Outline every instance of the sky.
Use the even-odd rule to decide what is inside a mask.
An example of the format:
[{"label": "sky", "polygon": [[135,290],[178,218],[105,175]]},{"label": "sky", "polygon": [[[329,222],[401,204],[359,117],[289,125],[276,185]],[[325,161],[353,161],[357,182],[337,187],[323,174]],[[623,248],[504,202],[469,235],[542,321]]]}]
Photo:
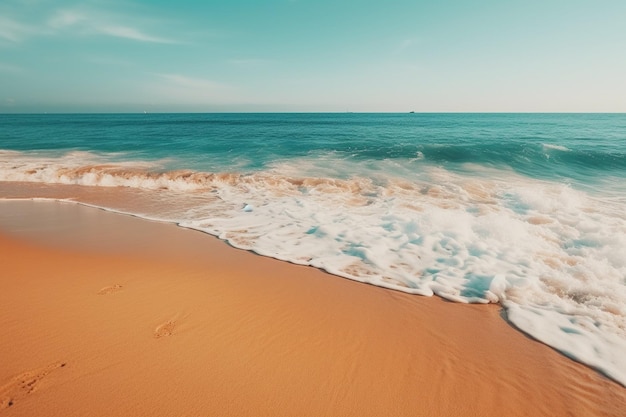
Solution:
[{"label": "sky", "polygon": [[626,1],[622,0],[377,0],[207,0],[203,1],[121,0],[0,0],[0,112],[407,112],[626,112]]}]

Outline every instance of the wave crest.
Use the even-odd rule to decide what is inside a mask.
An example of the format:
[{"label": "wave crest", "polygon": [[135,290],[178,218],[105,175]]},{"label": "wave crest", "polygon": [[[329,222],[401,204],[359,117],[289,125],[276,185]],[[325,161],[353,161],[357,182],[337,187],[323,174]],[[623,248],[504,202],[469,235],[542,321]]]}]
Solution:
[{"label": "wave crest", "polygon": [[[475,176],[455,174],[442,168],[424,167],[428,175],[418,175],[410,171],[403,176],[392,176],[384,160],[372,170],[378,174],[339,178],[316,176],[295,177],[297,161],[255,173],[211,173],[188,170],[164,170],[158,162],[134,161],[121,162],[88,153],[67,155],[55,158],[15,153],[0,153],[0,180],[146,189],[146,204],[134,213],[214,234],[240,248],[287,261],[316,267],[346,278],[416,294],[437,295],[456,302],[501,303],[513,323],[536,338],[600,370],[626,385],[626,310],[626,263],[622,252],[626,244],[626,220],[623,200],[592,196],[563,184],[526,178],[505,170],[477,172]],[[341,172],[357,172],[344,160],[325,161]]]}]

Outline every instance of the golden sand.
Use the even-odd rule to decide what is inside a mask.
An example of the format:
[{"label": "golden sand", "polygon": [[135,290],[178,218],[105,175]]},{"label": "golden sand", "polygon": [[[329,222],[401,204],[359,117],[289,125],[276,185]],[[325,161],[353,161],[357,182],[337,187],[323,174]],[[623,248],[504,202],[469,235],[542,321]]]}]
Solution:
[{"label": "golden sand", "polygon": [[285,263],[237,250],[209,235],[71,204],[31,202],[0,205],[3,217],[22,226],[0,233],[0,416],[482,416],[623,416],[626,409],[626,389],[512,328],[502,317],[498,305],[466,305],[400,293],[335,277],[314,269]]}]

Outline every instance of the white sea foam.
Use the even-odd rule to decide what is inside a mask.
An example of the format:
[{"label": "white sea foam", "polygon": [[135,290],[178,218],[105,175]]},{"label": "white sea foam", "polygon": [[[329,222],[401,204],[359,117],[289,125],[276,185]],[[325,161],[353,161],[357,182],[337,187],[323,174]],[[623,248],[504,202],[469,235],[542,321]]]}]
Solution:
[{"label": "white sea foam", "polygon": [[240,248],[300,264],[313,266],[343,277],[420,295],[437,295],[456,302],[502,303],[511,322],[526,333],[626,385],[626,209],[624,200],[576,190],[567,185],[522,177],[507,171],[465,168],[476,175],[462,175],[416,162],[381,161],[368,167],[329,157],[277,163],[268,170],[249,174],[182,171],[158,172],[159,166],[143,162],[112,163],[92,154],[72,154],[54,159],[16,153],[0,153],[0,180],[141,188],[154,196],[153,202],[132,214],[168,221],[214,234]]},{"label": "white sea foam", "polygon": [[570,149],[566,147],[561,145],[549,144],[542,144],[545,150],[546,149],[550,149],[564,151],[570,151]]}]

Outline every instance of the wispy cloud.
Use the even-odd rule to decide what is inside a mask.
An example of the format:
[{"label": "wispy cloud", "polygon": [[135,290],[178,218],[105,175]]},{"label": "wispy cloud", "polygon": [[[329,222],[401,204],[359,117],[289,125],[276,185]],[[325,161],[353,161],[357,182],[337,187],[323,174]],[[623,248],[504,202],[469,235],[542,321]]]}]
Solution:
[{"label": "wispy cloud", "polygon": [[191,77],[183,74],[165,73],[153,73],[151,79],[147,78],[144,87],[144,97],[151,98],[157,102],[166,102],[172,104],[185,104],[204,105],[238,103],[247,101],[236,87],[205,78]]},{"label": "wispy cloud", "polygon": [[83,14],[79,12],[70,10],[60,10],[53,14],[48,20],[48,26],[55,29],[59,29],[79,24],[81,22],[87,20],[87,17]]},{"label": "wispy cloud", "polygon": [[142,42],[172,44],[180,42],[173,39],[150,34],[143,30],[128,24],[119,23],[119,21],[129,20],[121,16],[116,16],[101,12],[82,10],[59,10],[49,19],[47,23],[50,28],[58,30],[73,30],[85,35],[102,35],[132,40]]},{"label": "wispy cloud", "polygon": [[4,16],[0,16],[0,39],[14,43],[19,42],[36,32],[36,29],[30,26],[21,23],[17,21]]},{"label": "wispy cloud", "polygon": [[124,14],[114,13],[82,6],[71,9],[61,9],[50,12],[45,16],[34,19],[32,15],[28,18],[31,13],[14,9],[8,10],[0,10],[0,42],[16,44],[36,36],[57,36],[69,34],[75,36],[107,36],[140,42],[170,44],[182,43],[174,39],[153,33],[141,27],[153,25],[158,21],[133,18]]},{"label": "wispy cloud", "polygon": [[138,41],[147,42],[173,44],[178,42],[174,40],[151,35],[145,33],[135,28],[115,25],[111,26],[104,25],[96,28],[99,33],[106,35]]}]

